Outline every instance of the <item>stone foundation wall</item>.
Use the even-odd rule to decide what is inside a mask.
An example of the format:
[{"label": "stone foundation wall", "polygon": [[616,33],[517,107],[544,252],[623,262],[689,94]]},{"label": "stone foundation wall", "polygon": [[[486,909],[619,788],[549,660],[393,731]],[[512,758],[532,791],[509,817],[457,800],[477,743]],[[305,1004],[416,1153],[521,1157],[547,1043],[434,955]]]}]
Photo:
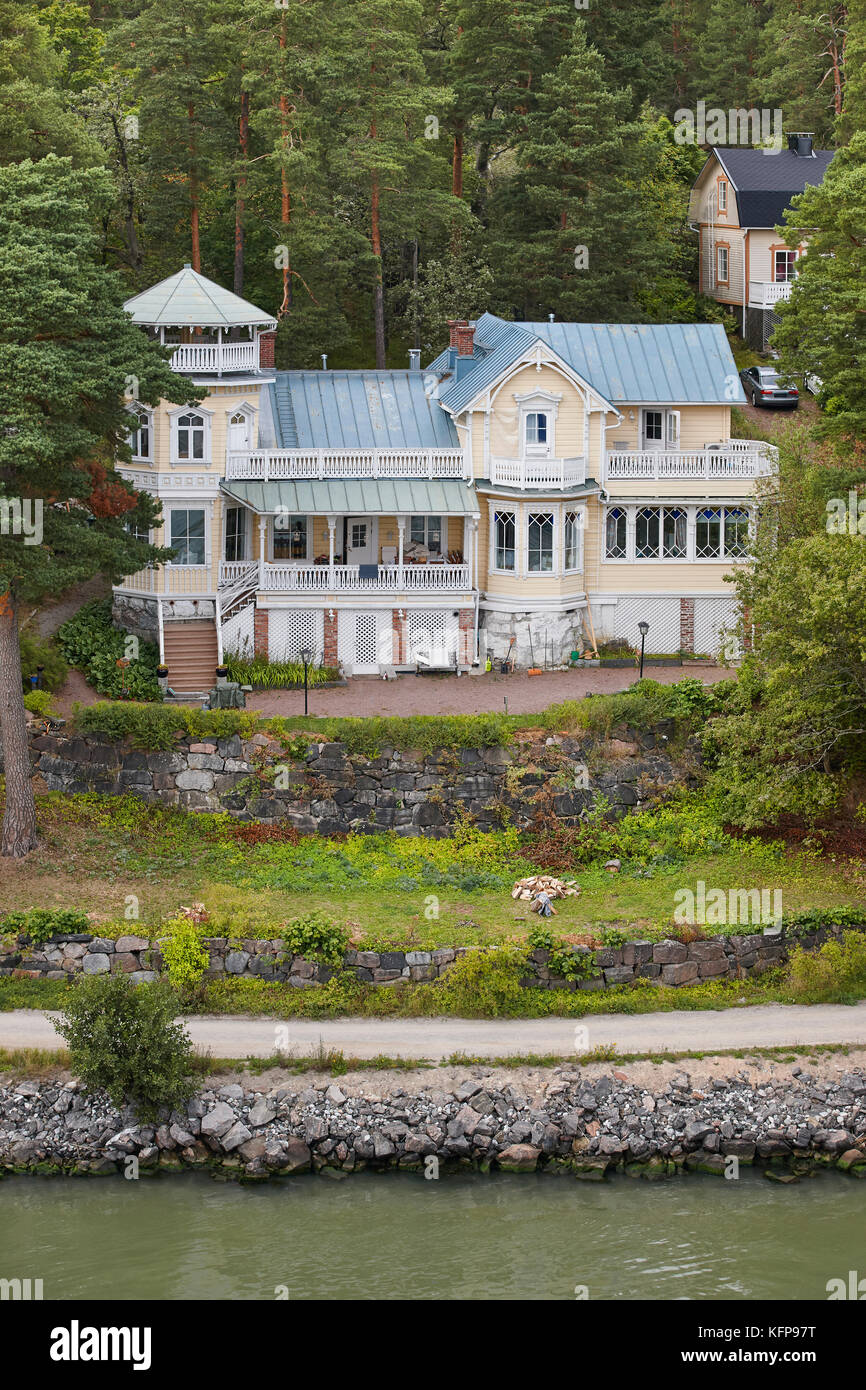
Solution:
[{"label": "stone foundation wall", "polygon": [[527,668],[533,665],[542,666],[546,657],[548,665],[569,666],[571,650],[580,650],[583,646],[583,629],[580,611],[564,612],[558,609],[534,612],[503,612],[481,609],[479,641],[482,663],[486,656],[497,658],[506,656],[512,636],[516,639],[510,655],[518,668]]},{"label": "stone foundation wall", "polygon": [[157,603],[156,599],[120,594],[115,592],[113,596],[112,613],[113,623],[119,628],[124,629],[140,640],[158,644],[158,622]]},{"label": "stone foundation wall", "polygon": [[672,725],[610,743],[553,736],[532,743],[482,749],[443,749],[430,754],[385,749],[377,759],[349,753],[340,742],[312,744],[302,761],[291,759],[277,739],[263,734],[201,742],[181,737],[170,752],[144,752],[100,735],[37,734],[30,737],[33,763],[49,790],[117,795],[131,793],[149,802],[204,812],[227,811],[241,821],[289,822],[303,833],[373,833],[389,829],[405,836],[447,837],[457,815],[469,815],[482,830],[509,824],[527,825],[539,809],[549,809],[563,825],[573,824],[604,795],[616,820],[677,782],[689,782],[687,773],[673,764],[665,749]]},{"label": "stone foundation wall", "polygon": [[[784,928],[746,935],[724,935],[687,943],[672,939],[660,941],[631,941],[620,948],[571,946],[572,954],[581,960],[589,977],[575,981],[557,977],[550,964],[550,953],[542,949],[531,952],[522,985],[530,989],[601,990],[645,979],[658,986],[679,987],[708,979],[744,979],[785,963],[795,944],[814,950],[828,939],[839,939],[846,928],[827,925],[805,935],[788,936]],[[246,939],[239,941],[209,936],[202,941],[210,956],[207,977],[257,977],[307,989],[345,971],[364,983],[380,986],[433,982],[443,977],[454,962],[472,948],[457,946],[423,950],[348,950],[339,969],[287,954],[282,939]],[[137,983],[154,981],[164,966],[159,941],[133,935],[111,939],[79,934],[54,937],[43,946],[31,947],[22,936],[11,950],[0,952],[0,975],[31,976],[58,980],[85,974],[128,972]]]}]

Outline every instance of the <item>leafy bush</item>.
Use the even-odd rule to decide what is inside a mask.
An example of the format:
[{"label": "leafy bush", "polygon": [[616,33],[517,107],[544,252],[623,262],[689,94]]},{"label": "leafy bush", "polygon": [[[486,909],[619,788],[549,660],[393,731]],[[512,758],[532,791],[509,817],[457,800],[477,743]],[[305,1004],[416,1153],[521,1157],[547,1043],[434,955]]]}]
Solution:
[{"label": "leafy bush", "polygon": [[162,697],[156,675],[159,658],[158,648],[153,643],[139,642],[135,659],[123,670],[116,663],[127,656],[129,634],[113,626],[111,599],[93,601],[85,605],[58,630],[57,640],[65,658],[83,671],[91,685],[100,693],[114,699],[124,698],[132,700],[160,701]]},{"label": "leafy bush", "polygon": [[521,945],[510,943],[491,950],[470,950],[457,959],[442,978],[431,986],[422,987],[428,992],[431,1003],[435,1000],[435,1012],[468,1018],[515,1016],[531,1013],[533,991],[522,988],[520,981],[526,974],[525,948]]},{"label": "leafy bush", "polygon": [[[256,689],[270,689],[304,687],[304,668],[302,662],[271,662],[261,658],[246,659],[229,653],[224,659],[229,680],[244,685],[249,685]],[[307,682],[310,688],[339,680],[339,671],[334,668],[307,666]]]},{"label": "leafy bush", "polygon": [[33,689],[24,695],[24,706],[26,710],[40,717],[48,717],[52,712],[53,702],[51,693],[45,689]]},{"label": "leafy bush", "polygon": [[841,941],[828,941],[816,952],[808,952],[799,947],[794,950],[788,964],[785,982],[793,998],[802,1003],[854,1003],[866,997],[866,934],[855,932],[845,932]]},{"label": "leafy bush", "polygon": [[67,680],[69,668],[63,655],[54,641],[41,639],[37,634],[28,632],[26,628],[20,631],[19,642],[21,658],[22,674],[26,689],[30,688],[29,677],[36,674],[39,666],[43,667],[43,688],[55,693],[61,689]]},{"label": "leafy bush", "polygon": [[293,919],[286,924],[282,932],[287,955],[300,956],[307,960],[335,967],[341,966],[348,943],[348,936],[344,929],[332,920],[317,912],[313,912]]},{"label": "leafy bush", "polygon": [[539,924],[531,929],[527,939],[530,952],[537,950],[543,950],[549,953],[548,967],[552,975],[558,978],[574,981],[591,978],[598,973],[591,951],[573,952],[569,944],[553,934],[550,929]]},{"label": "leafy bush", "polygon": [[164,925],[169,935],[160,939],[160,948],[170,984],[184,997],[190,995],[200,983],[210,961],[209,954],[202,943],[193,920],[188,916],[179,915]]},{"label": "leafy bush", "polygon": [[92,924],[84,912],[68,909],[33,909],[26,911],[17,911],[6,914],[0,921],[0,932],[12,932],[26,935],[34,945],[42,945],[50,938],[57,935],[79,934],[91,932]]},{"label": "leafy bush", "polygon": [[168,982],[136,986],[125,972],[115,974],[85,977],[76,986],[55,1027],[67,1043],[71,1067],[89,1091],[104,1090],[117,1108],[130,1103],[143,1120],[155,1118],[161,1106],[176,1108],[183,1104],[193,1092],[191,1040],[182,1025],[174,1021],[179,1007],[178,995]]}]

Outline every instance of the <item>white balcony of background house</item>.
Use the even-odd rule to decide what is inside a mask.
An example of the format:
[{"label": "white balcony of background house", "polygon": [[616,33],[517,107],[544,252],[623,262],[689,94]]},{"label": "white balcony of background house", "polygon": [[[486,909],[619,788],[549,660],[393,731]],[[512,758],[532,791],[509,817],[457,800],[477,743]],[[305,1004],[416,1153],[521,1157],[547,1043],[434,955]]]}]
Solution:
[{"label": "white balcony of background house", "polygon": [[782,301],[789,299],[792,291],[792,281],[768,282],[753,281],[749,280],[749,307],[767,309]]}]

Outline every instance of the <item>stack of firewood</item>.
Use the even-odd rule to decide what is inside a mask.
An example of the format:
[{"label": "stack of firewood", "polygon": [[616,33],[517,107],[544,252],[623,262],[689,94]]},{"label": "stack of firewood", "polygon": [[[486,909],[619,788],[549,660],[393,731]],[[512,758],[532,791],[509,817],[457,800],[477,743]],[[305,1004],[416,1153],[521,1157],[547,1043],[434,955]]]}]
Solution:
[{"label": "stack of firewood", "polygon": [[538,874],[516,881],[511,893],[512,899],[532,902],[535,911],[539,893],[545,893],[549,899],[554,900],[576,895],[580,892],[579,884],[573,880],[564,881],[551,875]]}]

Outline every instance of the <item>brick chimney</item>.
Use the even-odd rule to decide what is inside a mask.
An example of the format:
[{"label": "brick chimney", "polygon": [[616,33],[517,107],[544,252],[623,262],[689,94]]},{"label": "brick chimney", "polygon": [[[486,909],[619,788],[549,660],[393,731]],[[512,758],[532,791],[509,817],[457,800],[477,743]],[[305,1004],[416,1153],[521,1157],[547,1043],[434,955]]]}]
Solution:
[{"label": "brick chimney", "polygon": [[259,363],[261,368],[270,369],[275,368],[275,352],[276,330],[259,333]]},{"label": "brick chimney", "polygon": [[450,336],[449,348],[453,349],[458,349],[458,333],[460,329],[468,326],[467,321],[463,320],[452,319],[446,321],[449,328]]},{"label": "brick chimney", "polygon": [[456,328],[456,345],[459,357],[471,357],[474,353],[474,342],[475,326],[463,321],[458,324]]}]

